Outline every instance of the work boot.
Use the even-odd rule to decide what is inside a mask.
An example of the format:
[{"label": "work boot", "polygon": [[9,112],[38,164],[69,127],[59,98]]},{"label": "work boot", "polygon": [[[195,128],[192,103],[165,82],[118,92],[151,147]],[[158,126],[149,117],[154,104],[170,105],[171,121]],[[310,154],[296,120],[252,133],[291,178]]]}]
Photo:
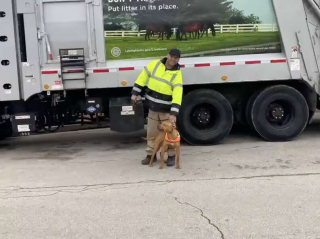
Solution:
[{"label": "work boot", "polygon": [[175,164],[175,156],[168,156],[167,163],[167,165],[168,167],[176,165]]},{"label": "work boot", "polygon": [[[147,155],[146,158],[141,161],[142,165],[149,165],[149,164],[151,160],[151,155]],[[155,155],[154,162],[158,161],[157,160],[157,157]]]}]

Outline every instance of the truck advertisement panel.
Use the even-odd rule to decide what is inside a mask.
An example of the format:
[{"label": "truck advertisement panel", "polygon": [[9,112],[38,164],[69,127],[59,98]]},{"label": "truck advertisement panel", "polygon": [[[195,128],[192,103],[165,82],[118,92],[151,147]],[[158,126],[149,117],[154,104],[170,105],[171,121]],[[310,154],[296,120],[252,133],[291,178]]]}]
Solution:
[{"label": "truck advertisement panel", "polygon": [[225,0],[103,0],[104,7],[104,28],[105,32],[106,56],[108,60],[154,59],[165,56],[170,48],[180,48],[183,57],[221,56],[228,55],[273,53],[281,52],[280,36],[271,0],[235,0],[231,1]]}]

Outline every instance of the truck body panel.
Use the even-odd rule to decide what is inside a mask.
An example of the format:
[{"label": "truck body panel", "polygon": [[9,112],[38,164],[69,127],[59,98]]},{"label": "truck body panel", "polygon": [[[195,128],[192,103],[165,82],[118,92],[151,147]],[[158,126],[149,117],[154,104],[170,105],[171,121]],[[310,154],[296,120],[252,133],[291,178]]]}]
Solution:
[{"label": "truck body panel", "polygon": [[[231,56],[217,57],[204,57],[200,59],[194,58],[181,59],[181,62],[185,85],[216,83],[228,83],[254,81],[258,79],[262,81],[275,80],[290,80],[289,63],[283,54],[276,54],[249,55],[238,57]],[[142,71],[143,67],[150,62],[146,60],[135,61],[128,63],[124,62],[120,64],[118,63],[109,63],[103,68],[87,68],[88,75],[87,88],[90,89],[101,88],[124,87],[132,87],[138,74]],[[59,68],[42,70],[43,85],[47,84],[51,86],[54,86],[60,72]],[[64,89],[69,89],[84,88],[84,82],[71,81],[64,84]],[[225,75],[229,78],[226,82],[220,78]],[[123,80],[127,81],[127,85],[123,86],[120,84]],[[47,74],[47,72],[52,72],[52,74]]]},{"label": "truck body panel", "polygon": [[38,25],[36,15],[35,8],[35,4],[34,0],[29,1],[27,0],[18,1],[17,10],[18,15],[22,15],[23,21],[24,26],[22,30],[24,31],[24,37],[20,39],[20,42],[25,42],[25,59],[21,59],[20,65],[22,72],[22,76],[20,80],[20,84],[22,89],[21,95],[22,99],[27,100],[29,97],[42,91],[41,85],[40,64],[39,53],[38,32],[36,27],[33,27]]},{"label": "truck body panel", "polygon": [[3,38],[0,42],[0,76],[0,86],[1,84],[0,93],[0,101],[5,101],[20,100],[20,86],[19,82],[20,78],[20,70],[18,66],[19,58],[19,52],[17,34],[17,23],[16,8],[13,1],[9,0],[5,0],[1,2],[0,17],[0,21],[1,31],[0,36]]},{"label": "truck body panel", "polygon": [[[316,60],[314,54],[314,49],[311,42],[308,26],[306,21],[306,17],[308,17],[308,12],[305,12],[305,8],[302,1],[274,1],[275,8],[278,22],[281,33],[284,51],[289,60],[291,58],[291,64],[295,61],[299,61],[301,70],[299,71],[295,71],[291,70],[291,79],[299,79],[303,78],[304,80],[309,81],[308,84],[314,85],[315,81],[319,79],[319,71]],[[299,49],[298,57],[292,57],[293,53],[293,47],[298,47]],[[286,7],[290,5],[290,8]]]},{"label": "truck body panel", "polygon": [[[317,66],[319,70],[320,68],[320,27],[319,22],[320,10],[313,9],[312,6],[308,5],[305,5],[305,9],[307,18],[307,22],[309,30],[310,38],[311,38],[311,42],[316,60]],[[320,4],[318,1],[318,6],[320,6]]]},{"label": "truck body panel", "polygon": [[[62,90],[124,87],[121,83],[124,80],[128,82],[125,87],[131,87],[139,72],[152,59],[141,60],[137,59],[127,60],[107,60],[105,56],[108,46],[104,44],[104,34],[102,22],[103,1],[64,1],[36,0],[37,4],[36,8],[39,13],[40,19],[37,24],[40,28],[39,34],[47,35],[41,37],[39,48],[41,58],[41,90],[37,84],[33,86],[25,88],[22,95],[25,100],[35,93],[45,90],[44,85],[50,85],[49,90]],[[319,78],[319,69],[315,57],[319,57],[318,50],[319,40],[316,36],[317,29],[313,29],[314,47],[310,37],[308,24],[305,20],[306,16],[312,18],[314,14],[310,11],[305,12],[305,8],[301,0],[293,0],[296,2],[288,1],[273,1],[281,35],[283,53],[222,56],[194,57],[182,58],[181,63],[184,67],[183,71],[185,84],[227,83],[246,81],[304,79],[313,87],[315,80]],[[87,84],[82,80],[61,82],[59,78],[60,71],[59,56],[59,48],[84,47],[87,60],[86,66],[88,75]],[[37,52],[30,38],[26,40],[27,48],[34,49],[33,52]],[[293,47],[299,48],[297,59],[291,59]],[[268,65],[264,61],[285,60],[287,61]],[[220,81],[222,75],[228,75],[228,80],[224,82]],[[78,74],[67,76],[71,79],[79,78]],[[294,8],[284,8],[290,3]],[[28,26],[34,27],[34,23],[29,22]],[[248,61],[257,64],[244,64]],[[48,50],[48,40],[51,54]],[[292,64],[297,65],[294,70]],[[33,1],[28,1],[31,6]],[[52,53],[52,60],[49,58]],[[319,21],[314,18],[314,22]],[[39,72],[37,67],[35,71]]]}]

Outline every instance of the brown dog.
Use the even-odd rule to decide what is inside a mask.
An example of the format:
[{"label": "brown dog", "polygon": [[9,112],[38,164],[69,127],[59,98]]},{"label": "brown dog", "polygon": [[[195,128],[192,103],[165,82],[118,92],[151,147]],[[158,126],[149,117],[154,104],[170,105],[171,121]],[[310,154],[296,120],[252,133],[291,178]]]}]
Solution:
[{"label": "brown dog", "polygon": [[164,169],[164,162],[165,164],[164,156],[165,152],[167,152],[169,145],[175,147],[176,151],[176,168],[180,170],[180,151],[181,153],[180,146],[180,136],[178,132],[169,121],[164,121],[158,128],[160,132],[156,138],[155,139],[155,144],[154,149],[149,165],[151,168],[153,165],[154,157],[159,150],[162,145],[161,158],[160,165],[160,169]]}]

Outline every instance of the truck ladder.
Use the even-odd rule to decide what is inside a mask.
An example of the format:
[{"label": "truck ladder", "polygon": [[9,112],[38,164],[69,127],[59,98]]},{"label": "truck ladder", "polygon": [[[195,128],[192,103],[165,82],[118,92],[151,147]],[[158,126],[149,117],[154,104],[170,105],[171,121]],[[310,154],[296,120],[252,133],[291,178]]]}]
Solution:
[{"label": "truck ladder", "polygon": [[[86,66],[84,53],[84,49],[82,48],[75,48],[71,49],[59,49],[60,62],[61,72],[61,77],[63,84],[67,81],[82,80],[85,82],[85,95],[87,98],[87,78],[88,74],[86,72]],[[72,73],[73,75],[77,74],[77,76],[75,77],[71,77]],[[80,76],[79,78],[79,74],[81,74]]]}]

